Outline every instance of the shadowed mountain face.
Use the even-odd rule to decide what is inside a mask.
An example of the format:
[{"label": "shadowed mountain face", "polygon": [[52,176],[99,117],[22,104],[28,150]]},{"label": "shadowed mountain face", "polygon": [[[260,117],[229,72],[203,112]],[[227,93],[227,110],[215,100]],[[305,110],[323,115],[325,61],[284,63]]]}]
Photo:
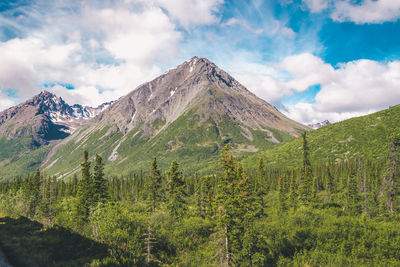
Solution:
[{"label": "shadowed mountain face", "polygon": [[106,160],[106,171],[110,174],[127,174],[132,171],[147,168],[148,161],[155,156],[159,157],[161,166],[169,164],[172,159],[178,158],[183,165],[189,169],[196,170],[202,169],[216,160],[220,149],[229,142],[237,153],[255,152],[262,148],[270,147],[290,140],[301,132],[309,128],[287,118],[274,107],[257,97],[228,74],[206,59],[194,57],[150,82],[141,85],[126,96],[122,97],[84,126],[77,130],[70,136],[54,147],[47,156],[42,166],[51,174],[69,176],[78,171],[82,153],[86,148],[92,156],[97,153]]}]

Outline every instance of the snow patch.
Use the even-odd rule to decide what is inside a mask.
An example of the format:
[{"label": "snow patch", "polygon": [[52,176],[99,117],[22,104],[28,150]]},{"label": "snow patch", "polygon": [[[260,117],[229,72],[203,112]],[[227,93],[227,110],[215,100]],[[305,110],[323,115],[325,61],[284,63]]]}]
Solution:
[{"label": "snow patch", "polygon": [[170,97],[172,97],[174,95],[177,88],[177,86],[174,90],[170,91]]}]

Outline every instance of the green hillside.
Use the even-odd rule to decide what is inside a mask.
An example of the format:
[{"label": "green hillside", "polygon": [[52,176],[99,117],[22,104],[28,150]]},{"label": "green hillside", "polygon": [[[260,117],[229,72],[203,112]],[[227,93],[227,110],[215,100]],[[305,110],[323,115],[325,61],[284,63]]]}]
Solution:
[{"label": "green hillside", "polygon": [[[341,122],[326,126],[311,132],[307,135],[312,156],[312,162],[317,163],[331,161],[340,162],[360,157],[364,159],[375,160],[386,156],[388,152],[387,144],[388,136],[395,131],[396,128],[400,126],[400,104],[390,108],[370,115],[349,119]],[[302,140],[299,138],[286,144],[254,154],[245,159],[243,164],[248,167],[256,168],[257,158],[262,157],[266,165],[272,168],[287,167],[298,167],[301,163],[301,145]]]},{"label": "green hillside", "polygon": [[8,180],[21,175],[25,175],[34,171],[38,168],[43,160],[51,149],[52,145],[43,146],[38,148],[33,146],[32,138],[27,136],[23,136],[15,139],[9,139],[5,137],[0,137],[0,181]]},{"label": "green hillside", "polygon": [[[80,163],[83,151],[87,150],[92,157],[97,153],[102,157],[110,160],[105,161],[105,172],[109,175],[128,175],[133,172],[147,169],[153,157],[157,157],[161,167],[166,168],[173,160],[178,159],[188,173],[198,172],[205,173],[215,169],[221,148],[229,142],[232,146],[237,156],[244,157],[260,149],[267,149],[278,145],[270,141],[266,132],[245,127],[227,117],[216,119],[209,118],[205,120],[197,112],[196,107],[184,114],[153,138],[144,137],[140,125],[124,136],[121,132],[105,135],[113,126],[107,126],[84,135],[86,128],[81,129],[79,134],[83,136],[78,142],[74,138],[59,148],[49,161],[45,164],[47,174],[70,177],[75,171],[79,170]],[[267,129],[274,132],[274,137],[281,142],[287,142],[293,139],[291,135],[272,129]],[[158,121],[150,127],[160,130],[164,126],[164,121]],[[118,156],[112,157],[113,153]]]}]

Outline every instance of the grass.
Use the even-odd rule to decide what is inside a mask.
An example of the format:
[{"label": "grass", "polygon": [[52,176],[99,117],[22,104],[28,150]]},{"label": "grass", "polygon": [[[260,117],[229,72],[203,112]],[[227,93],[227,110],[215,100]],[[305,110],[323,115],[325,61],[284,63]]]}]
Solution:
[{"label": "grass", "polygon": [[42,161],[46,156],[50,150],[52,145],[43,146],[39,148],[32,146],[32,138],[26,137],[27,136],[9,140],[4,137],[0,138],[0,181],[6,181],[20,175],[25,175],[34,171],[39,168]]}]

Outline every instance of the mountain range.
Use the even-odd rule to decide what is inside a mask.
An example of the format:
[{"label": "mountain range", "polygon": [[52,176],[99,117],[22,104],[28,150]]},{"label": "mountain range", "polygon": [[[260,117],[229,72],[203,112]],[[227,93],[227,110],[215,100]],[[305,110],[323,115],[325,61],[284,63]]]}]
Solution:
[{"label": "mountain range", "polygon": [[289,119],[272,106],[252,93],[227,73],[205,58],[194,57],[149,82],[143,84],[117,100],[103,104],[95,108],[79,105],[69,105],[61,98],[49,92],[44,91],[23,103],[8,109],[0,113],[0,181],[26,174],[40,168],[47,174],[60,178],[68,178],[79,172],[83,151],[87,150],[92,160],[97,153],[104,159],[106,174],[128,176],[134,172],[147,170],[153,157],[157,157],[160,169],[166,169],[173,160],[178,159],[187,173],[208,173],[217,169],[220,150],[229,143],[233,153],[247,168],[254,169],[259,157],[270,167],[295,167],[301,165],[301,141],[299,137],[302,132],[309,131],[308,137],[313,162],[321,162],[332,161],[339,162],[360,157],[373,160],[386,157],[388,136],[395,131],[400,122],[400,105],[369,115],[331,124],[327,120],[311,128]]},{"label": "mountain range", "polygon": [[293,139],[309,128],[286,117],[274,107],[252,93],[227,73],[205,58],[194,57],[151,81],[140,86],[118,100],[103,104],[96,108],[67,104],[63,99],[45,91],[25,102],[0,113],[0,167],[0,175],[6,179],[16,175],[21,175],[40,167],[47,173],[59,177],[68,177],[79,171],[82,152],[87,149],[92,157],[97,153],[106,160],[106,173],[127,175],[133,171],[146,168],[152,157],[158,156],[161,166],[165,166],[177,157],[185,167],[193,171],[205,170],[214,163],[218,156],[219,150],[226,144],[230,143],[233,150],[242,155],[269,148]]}]

